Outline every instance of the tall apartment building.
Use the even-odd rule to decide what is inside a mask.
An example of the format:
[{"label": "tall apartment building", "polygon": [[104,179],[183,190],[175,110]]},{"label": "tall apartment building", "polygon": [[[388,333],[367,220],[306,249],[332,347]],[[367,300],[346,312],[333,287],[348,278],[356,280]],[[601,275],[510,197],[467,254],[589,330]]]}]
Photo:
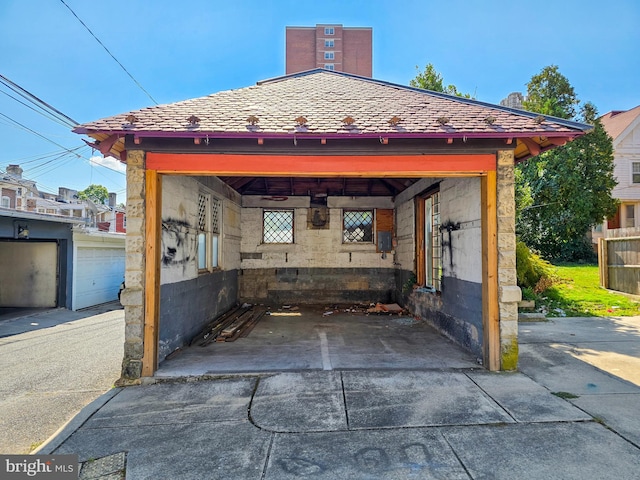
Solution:
[{"label": "tall apartment building", "polygon": [[354,74],[367,77],[372,77],[372,27],[344,27],[339,24],[320,24],[313,27],[286,27],[286,74],[290,74],[311,69],[322,68]]}]

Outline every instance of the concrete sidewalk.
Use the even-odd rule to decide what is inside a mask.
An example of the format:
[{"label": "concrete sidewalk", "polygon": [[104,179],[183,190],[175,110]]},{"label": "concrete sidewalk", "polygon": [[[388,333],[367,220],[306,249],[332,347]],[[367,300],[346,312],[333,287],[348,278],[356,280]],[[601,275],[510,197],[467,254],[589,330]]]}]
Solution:
[{"label": "concrete sidewalk", "polygon": [[[83,411],[71,424],[37,453],[77,453],[84,464],[81,478],[121,478],[134,479],[279,479],[416,479],[444,478],[451,479],[581,479],[640,478],[640,427],[637,416],[640,388],[632,382],[573,356],[567,338],[579,340],[583,350],[592,343],[629,353],[640,344],[635,329],[639,320],[563,319],[556,322],[521,325],[522,373],[492,374],[481,369],[379,370],[335,370],[157,380],[155,384],[113,390]],[[596,337],[590,336],[594,329],[601,333]]]}]

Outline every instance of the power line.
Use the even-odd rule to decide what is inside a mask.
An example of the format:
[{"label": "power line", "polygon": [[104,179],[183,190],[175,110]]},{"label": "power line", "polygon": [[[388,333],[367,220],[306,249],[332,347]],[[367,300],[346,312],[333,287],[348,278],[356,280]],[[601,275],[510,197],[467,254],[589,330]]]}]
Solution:
[{"label": "power line", "polygon": [[8,116],[0,112],[0,116],[4,117],[13,123],[24,129],[45,140],[61,148],[66,151],[75,155],[81,159],[81,156],[60,144],[37,132]]},{"label": "power line", "polygon": [[120,174],[125,175],[124,173],[117,170],[111,168],[105,165],[100,164],[77,153],[73,150],[77,150],[78,148],[70,149],[64,146],[33,130],[19,122],[8,116],[0,112],[0,117],[3,117],[23,129],[53,144],[63,149],[67,154],[71,154],[78,158],[82,158],[91,162]]},{"label": "power line", "polygon": [[63,121],[58,119],[55,117],[41,111],[40,111],[8,93],[0,90],[0,94],[1,93],[5,95],[26,107],[48,119],[57,123],[62,126],[68,127],[68,124]]},{"label": "power line", "polygon": [[[0,82],[46,113],[52,115],[65,124],[65,126],[74,127],[78,125],[76,121],[63,113],[49,104],[30,92],[6,77],[0,74]],[[15,100],[20,101],[12,97],[6,94]]]},{"label": "power line", "polygon": [[98,38],[91,30],[78,16],[64,0],[60,0],[61,2],[74,16],[85,28],[91,35],[104,49],[123,70],[134,82],[157,106],[158,103],[141,85],[123,65],[116,58],[102,42]]}]

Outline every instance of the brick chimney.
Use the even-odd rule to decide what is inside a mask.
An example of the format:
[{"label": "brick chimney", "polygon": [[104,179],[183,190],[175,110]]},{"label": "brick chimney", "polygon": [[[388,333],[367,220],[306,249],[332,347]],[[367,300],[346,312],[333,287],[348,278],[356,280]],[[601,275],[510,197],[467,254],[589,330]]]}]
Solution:
[{"label": "brick chimney", "polygon": [[117,194],[113,192],[109,192],[108,197],[109,195],[108,202],[109,207],[115,207],[116,205]]}]

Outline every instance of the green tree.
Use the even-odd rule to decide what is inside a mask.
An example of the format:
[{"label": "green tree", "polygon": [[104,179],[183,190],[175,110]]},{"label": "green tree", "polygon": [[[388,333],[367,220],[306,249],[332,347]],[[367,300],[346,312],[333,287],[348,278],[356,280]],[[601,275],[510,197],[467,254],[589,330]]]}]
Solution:
[{"label": "green tree", "polygon": [[559,72],[559,68],[555,65],[551,65],[543,68],[539,74],[533,76],[531,80],[527,84],[527,94],[526,98],[523,102],[523,108],[529,111],[566,119],[573,119],[576,115],[576,109],[579,104],[577,97],[573,88],[566,77]]},{"label": "green tree", "polygon": [[443,78],[441,74],[435,70],[434,64],[428,63],[422,73],[417,65],[416,68],[417,73],[416,77],[409,82],[410,86],[423,89],[435,91],[466,98],[473,98],[468,94],[464,94],[458,91],[455,85],[450,84],[445,86]]},{"label": "green tree", "polygon": [[91,184],[85,189],[79,192],[78,193],[78,198],[91,200],[93,202],[99,204],[106,204],[109,196],[107,188],[101,185]]},{"label": "green tree", "polygon": [[[529,246],[542,253],[545,258],[567,260],[593,259],[593,252],[586,238],[587,232],[605,218],[614,214],[618,203],[610,195],[616,183],[613,173],[613,151],[612,140],[597,118],[597,110],[593,104],[587,102],[581,109],[579,120],[594,125],[592,130],[564,146],[547,151],[517,166],[516,171],[517,235]],[[555,111],[556,115],[569,113],[575,102],[567,103],[541,98],[541,105],[565,106]]]}]

